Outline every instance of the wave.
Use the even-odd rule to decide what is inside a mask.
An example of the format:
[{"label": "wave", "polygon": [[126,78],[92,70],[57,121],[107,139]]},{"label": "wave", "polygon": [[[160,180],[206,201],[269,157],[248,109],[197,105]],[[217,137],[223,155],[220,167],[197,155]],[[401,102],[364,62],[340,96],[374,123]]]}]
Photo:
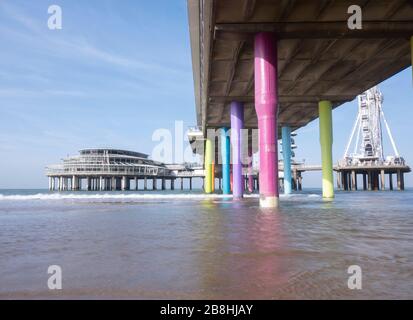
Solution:
[{"label": "wave", "polygon": [[[142,194],[111,194],[107,193],[99,194],[87,194],[65,193],[54,193],[50,194],[40,193],[35,194],[24,195],[18,194],[8,195],[0,194],[0,201],[18,201],[41,200],[127,200],[134,201],[147,200],[196,200],[219,199],[225,199],[232,198],[232,195],[212,194],[152,194],[148,193]],[[294,194],[290,195],[280,195],[280,197],[285,199],[302,198],[320,198],[320,196],[315,194]],[[259,198],[259,194],[245,194],[244,198]]]}]

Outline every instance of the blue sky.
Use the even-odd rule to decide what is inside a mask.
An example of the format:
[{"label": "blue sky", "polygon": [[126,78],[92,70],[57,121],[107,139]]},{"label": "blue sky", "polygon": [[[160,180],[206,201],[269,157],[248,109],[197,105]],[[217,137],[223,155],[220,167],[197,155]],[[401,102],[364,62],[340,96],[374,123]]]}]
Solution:
[{"label": "blue sky", "polygon": [[[173,128],[175,120],[183,120],[185,127],[195,124],[195,113],[190,49],[186,5],[186,0],[124,1],[95,0],[81,1],[37,1],[0,0],[0,188],[44,188],[47,184],[44,174],[44,167],[86,147],[112,147],[129,149],[150,153],[156,143],[151,141],[152,133],[159,128]],[[412,144],[410,140],[413,96],[412,85],[412,72],[410,68],[383,83],[380,87],[385,97],[384,110],[401,153],[409,162],[413,161]],[[334,161],[342,156],[357,110],[356,101],[342,106],[334,111]],[[296,152],[298,159],[306,159],[306,163],[319,163],[318,122],[314,122],[298,131],[297,143],[299,148]],[[52,4],[61,5],[63,12],[63,30],[53,30],[47,29],[47,7]],[[320,186],[321,177],[318,173],[304,175],[304,186]],[[406,185],[412,185],[413,177],[407,176]]]}]

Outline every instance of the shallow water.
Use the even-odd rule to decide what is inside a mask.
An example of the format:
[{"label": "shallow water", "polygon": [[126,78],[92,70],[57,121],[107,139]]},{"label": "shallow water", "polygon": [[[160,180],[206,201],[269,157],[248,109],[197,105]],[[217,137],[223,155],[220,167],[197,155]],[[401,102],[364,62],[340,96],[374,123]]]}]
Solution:
[{"label": "shallow water", "polygon": [[[191,194],[157,192],[99,193],[52,193],[35,190],[0,190],[0,298],[69,298],[192,299],[392,299],[413,298],[413,189],[402,192],[338,192],[334,201],[324,202],[318,189],[282,198],[279,210],[261,210],[258,206],[258,197],[254,195],[237,202],[222,196],[208,196],[195,192]],[[49,291],[47,285],[49,265],[60,265],[63,275],[63,290]],[[359,265],[362,269],[362,290],[349,290],[347,284],[349,275],[346,271],[350,265]]]}]

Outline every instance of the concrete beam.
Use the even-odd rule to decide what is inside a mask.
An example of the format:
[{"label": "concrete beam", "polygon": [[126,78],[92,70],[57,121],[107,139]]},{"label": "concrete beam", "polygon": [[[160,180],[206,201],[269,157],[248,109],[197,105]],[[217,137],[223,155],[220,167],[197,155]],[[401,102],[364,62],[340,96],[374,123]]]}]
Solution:
[{"label": "concrete beam", "polygon": [[[333,102],[337,102],[342,103],[344,99],[344,101],[351,101],[357,97],[353,95],[307,95],[303,96],[303,95],[299,96],[291,95],[279,95],[280,103],[317,103],[320,101],[325,100]],[[254,103],[254,96],[209,96],[209,102],[214,103],[228,103],[232,101],[238,101],[246,103]]]},{"label": "concrete beam", "polygon": [[286,22],[264,23],[233,23],[215,24],[214,38],[220,40],[251,41],[256,33],[263,32],[271,32],[276,34],[278,39],[350,39],[387,39],[404,38],[409,39],[412,33],[413,25],[413,21],[364,21],[363,26],[361,30],[352,30],[348,28],[347,21],[329,21],[325,22]]}]

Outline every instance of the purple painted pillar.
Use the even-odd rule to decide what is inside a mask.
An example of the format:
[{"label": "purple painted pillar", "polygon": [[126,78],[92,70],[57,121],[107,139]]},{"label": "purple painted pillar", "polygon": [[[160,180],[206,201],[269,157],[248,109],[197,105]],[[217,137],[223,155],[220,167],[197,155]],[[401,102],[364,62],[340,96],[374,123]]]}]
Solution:
[{"label": "purple painted pillar", "polygon": [[277,106],[278,102],[277,83],[277,45],[274,33],[259,33],[255,35],[255,59],[254,63],[255,73],[255,106],[257,114],[259,131],[259,143],[260,165],[259,175],[260,197],[260,207],[277,207],[279,194],[278,185],[278,163],[277,140]]},{"label": "purple painted pillar", "polygon": [[233,187],[232,185],[234,199],[239,199],[243,197],[244,186],[244,182],[242,173],[241,148],[242,145],[241,140],[241,129],[243,129],[244,121],[244,107],[242,103],[235,101],[231,103],[231,143],[233,176]]}]

